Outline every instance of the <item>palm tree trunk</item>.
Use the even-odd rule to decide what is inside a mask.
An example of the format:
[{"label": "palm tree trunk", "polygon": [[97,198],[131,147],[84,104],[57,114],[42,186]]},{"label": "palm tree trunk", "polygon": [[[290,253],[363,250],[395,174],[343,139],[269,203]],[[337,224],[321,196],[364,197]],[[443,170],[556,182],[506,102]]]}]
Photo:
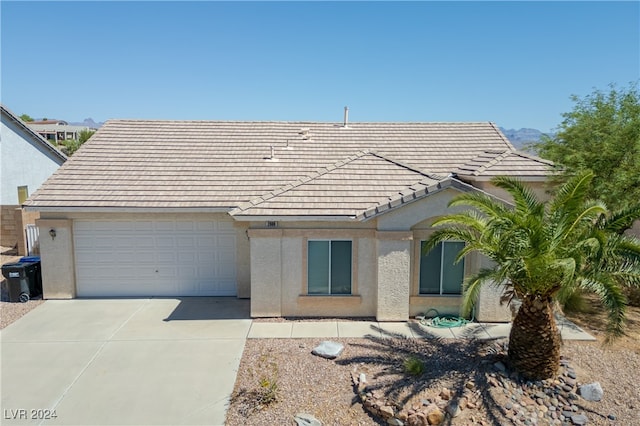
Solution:
[{"label": "palm tree trunk", "polygon": [[541,380],[555,377],[559,367],[561,339],[558,331],[553,313],[553,298],[529,295],[525,297],[521,306],[513,322],[509,338],[508,357],[512,366],[526,378],[532,380]]}]

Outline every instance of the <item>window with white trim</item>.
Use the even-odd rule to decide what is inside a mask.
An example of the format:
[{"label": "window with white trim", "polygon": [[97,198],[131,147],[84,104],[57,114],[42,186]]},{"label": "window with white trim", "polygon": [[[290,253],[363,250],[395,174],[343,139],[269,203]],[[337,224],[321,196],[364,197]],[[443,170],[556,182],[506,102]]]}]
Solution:
[{"label": "window with white trim", "polygon": [[440,243],[429,252],[423,255],[423,249],[426,242],[422,241],[421,244],[419,288],[419,294],[430,295],[458,295],[462,293],[462,286],[464,278],[464,258],[457,263],[454,263],[457,256],[464,246],[464,242],[446,241]]},{"label": "window with white trim", "polygon": [[346,240],[308,240],[307,268],[307,282],[309,295],[350,295],[352,291],[352,241]]}]

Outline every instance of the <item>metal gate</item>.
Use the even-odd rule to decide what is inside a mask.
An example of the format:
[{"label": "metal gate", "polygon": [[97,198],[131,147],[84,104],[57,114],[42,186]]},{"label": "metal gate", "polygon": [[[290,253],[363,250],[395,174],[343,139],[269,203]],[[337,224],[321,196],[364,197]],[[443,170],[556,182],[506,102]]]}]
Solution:
[{"label": "metal gate", "polygon": [[28,256],[39,255],[40,251],[39,242],[39,230],[37,226],[33,224],[27,224],[25,232],[26,232],[27,247]]}]

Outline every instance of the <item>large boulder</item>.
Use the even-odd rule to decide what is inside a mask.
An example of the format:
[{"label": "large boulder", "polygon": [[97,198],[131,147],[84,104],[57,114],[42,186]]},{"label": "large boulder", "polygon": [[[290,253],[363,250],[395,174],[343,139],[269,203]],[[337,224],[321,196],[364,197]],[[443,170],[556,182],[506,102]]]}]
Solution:
[{"label": "large boulder", "polygon": [[313,354],[319,356],[329,359],[334,359],[338,357],[343,351],[345,346],[340,343],[329,341],[322,341],[319,345],[315,347],[312,351]]},{"label": "large boulder", "polygon": [[599,382],[593,382],[595,383],[586,384],[579,387],[579,392],[583,399],[590,401],[600,401],[603,396],[603,390]]}]

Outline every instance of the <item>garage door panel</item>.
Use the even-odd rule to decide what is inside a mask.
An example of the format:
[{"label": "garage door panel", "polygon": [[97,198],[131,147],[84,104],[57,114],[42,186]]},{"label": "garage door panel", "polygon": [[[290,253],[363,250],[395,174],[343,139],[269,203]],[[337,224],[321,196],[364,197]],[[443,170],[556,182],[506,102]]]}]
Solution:
[{"label": "garage door panel", "polygon": [[235,231],[231,221],[81,221],[74,221],[74,238],[78,295],[82,297],[115,296],[197,296],[236,295]]}]

